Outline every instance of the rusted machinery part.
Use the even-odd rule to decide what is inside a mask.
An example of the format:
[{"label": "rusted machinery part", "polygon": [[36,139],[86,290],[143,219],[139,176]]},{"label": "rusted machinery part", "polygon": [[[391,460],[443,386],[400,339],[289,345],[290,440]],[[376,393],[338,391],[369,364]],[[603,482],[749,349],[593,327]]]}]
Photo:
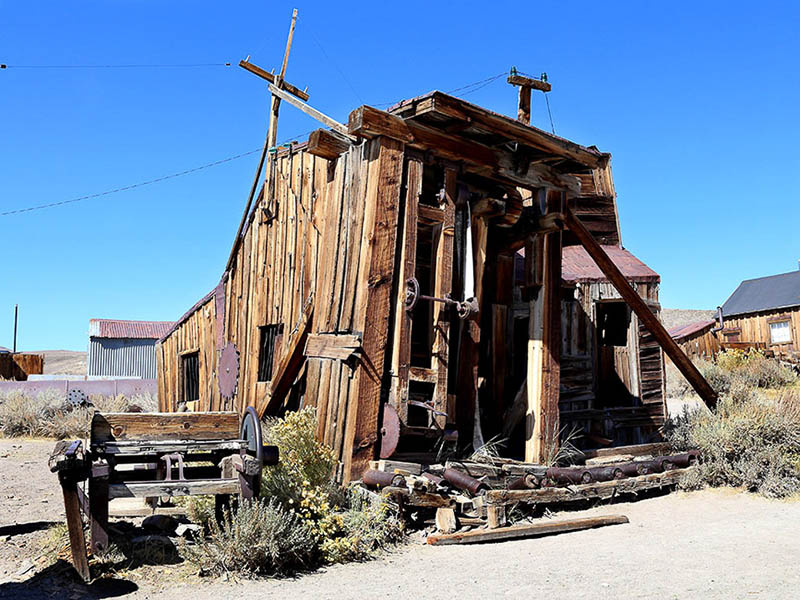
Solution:
[{"label": "rusted machinery part", "polygon": [[450,468],[446,468],[443,473],[443,478],[456,487],[473,495],[478,495],[486,491],[489,487],[484,483],[460,471]]},{"label": "rusted machinery part", "polygon": [[596,467],[588,469],[593,481],[608,481],[625,478],[625,475],[619,466],[612,465],[608,466]]},{"label": "rusted machinery part", "polygon": [[225,398],[232,398],[235,396],[239,375],[239,353],[235,343],[229,343],[221,350],[218,367],[218,386],[220,394]]},{"label": "rusted machinery part", "polygon": [[583,484],[593,482],[593,477],[589,469],[582,467],[549,467],[546,472],[546,478],[556,484],[562,485],[567,484]]},{"label": "rusted machinery part", "polygon": [[441,486],[446,484],[445,479],[434,474],[427,472],[423,472],[422,476],[433,483],[437,486]]},{"label": "rusted machinery part", "polygon": [[387,403],[383,407],[383,418],[381,432],[380,459],[388,459],[393,455],[397,448],[400,436],[400,422],[399,417],[394,407]]},{"label": "rusted machinery part", "polygon": [[541,485],[541,479],[535,475],[529,473],[511,481],[508,486],[508,489],[514,490],[535,489],[539,488]]},{"label": "rusted machinery part", "polygon": [[392,486],[397,487],[406,487],[406,481],[403,475],[370,469],[364,472],[362,476],[362,482],[366,485],[372,487],[388,487]]}]

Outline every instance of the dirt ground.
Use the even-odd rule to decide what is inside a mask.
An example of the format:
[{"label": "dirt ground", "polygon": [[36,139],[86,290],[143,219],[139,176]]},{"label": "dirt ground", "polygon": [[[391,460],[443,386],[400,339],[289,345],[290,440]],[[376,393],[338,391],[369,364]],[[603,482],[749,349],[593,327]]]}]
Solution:
[{"label": "dirt ground", "polygon": [[88,588],[76,582],[66,564],[41,553],[48,525],[64,518],[56,478],[47,470],[46,459],[53,442],[0,439],[0,598],[102,598],[218,600],[222,598],[290,598],[297,600],[327,598],[458,598],[462,600],[509,597],[594,599],[598,596],[617,599],[637,598],[796,599],[800,581],[797,558],[800,554],[800,501],[773,501],[731,490],[710,490],[693,493],[676,493],[634,502],[601,506],[569,516],[624,514],[630,518],[629,524],[539,538],[482,545],[432,547],[415,538],[406,546],[372,562],[337,566],[293,579],[234,582],[197,578],[186,564],[139,568],[115,579],[99,580]]}]

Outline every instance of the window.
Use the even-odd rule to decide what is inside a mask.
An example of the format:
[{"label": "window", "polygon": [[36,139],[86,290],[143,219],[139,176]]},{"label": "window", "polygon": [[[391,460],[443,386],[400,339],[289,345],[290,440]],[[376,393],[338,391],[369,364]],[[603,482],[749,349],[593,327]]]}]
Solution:
[{"label": "window", "polygon": [[184,402],[199,400],[199,352],[192,352],[181,356],[181,364],[183,399]]},{"label": "window", "polygon": [[791,343],[791,337],[790,324],[787,319],[786,321],[782,321],[769,323],[771,343],[775,344],[786,343]]},{"label": "window", "polygon": [[258,374],[258,382],[264,382],[271,381],[273,373],[273,366],[276,341],[280,334],[281,330],[281,326],[277,324],[273,324],[259,327],[260,333],[259,353]]},{"label": "window", "polygon": [[597,325],[599,344],[603,346],[626,346],[628,339],[628,331],[630,320],[630,314],[627,305],[623,302],[600,302],[596,304]]}]

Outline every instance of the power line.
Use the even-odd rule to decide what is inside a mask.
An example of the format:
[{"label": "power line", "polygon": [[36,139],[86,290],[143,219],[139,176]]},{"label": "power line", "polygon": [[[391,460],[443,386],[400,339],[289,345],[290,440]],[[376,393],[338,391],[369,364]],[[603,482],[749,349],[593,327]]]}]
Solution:
[{"label": "power line", "polygon": [[[79,202],[85,200],[101,197],[149,185],[196,172],[245,157],[253,154],[262,151],[262,147],[196,167],[150,180],[94,194],[57,202],[8,211],[0,213],[0,217],[60,206]],[[310,134],[313,130],[287,138],[277,144],[278,146],[283,145],[292,140],[305,137]]]},{"label": "power line", "polygon": [[78,202],[85,200],[101,197],[145,186],[192,173],[209,168],[241,158],[255,153],[261,151],[261,148],[253,150],[176,173],[171,174],[154,179],[129,185],[98,193],[92,194],[57,202],[13,210],[0,213],[0,216],[4,216],[55,207]]},{"label": "power line", "polygon": [[[507,74],[508,73],[504,72],[499,74],[450,90],[443,92],[447,94],[455,94],[463,92],[459,95],[463,96],[479,90]],[[376,103],[373,105],[377,107],[390,106],[396,103],[403,99],[388,102]],[[470,90],[468,91],[462,91],[464,90]]]},{"label": "power line", "polygon": [[70,65],[17,65],[0,63],[0,69],[124,69],[147,68],[187,68],[210,67],[231,67],[231,62],[226,62],[222,63],[203,63],[181,64],[127,64]]}]

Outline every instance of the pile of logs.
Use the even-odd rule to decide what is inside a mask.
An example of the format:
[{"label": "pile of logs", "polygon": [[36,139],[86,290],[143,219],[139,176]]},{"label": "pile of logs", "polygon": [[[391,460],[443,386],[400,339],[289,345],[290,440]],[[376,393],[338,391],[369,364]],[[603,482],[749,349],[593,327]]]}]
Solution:
[{"label": "pile of logs", "polygon": [[[676,454],[659,453],[635,455],[622,453],[586,459],[586,464],[566,467],[552,467],[504,459],[493,459],[489,462],[455,461],[432,465],[387,460],[373,461],[362,477],[361,484],[368,489],[377,490],[389,501],[397,505],[407,517],[424,525],[435,525],[438,534],[428,537],[430,544],[464,543],[542,534],[551,532],[540,523],[532,528],[526,525],[524,531],[516,527],[505,528],[507,508],[519,505],[531,508],[597,499],[612,499],[618,496],[674,486],[682,475],[700,459],[697,450]],[[626,522],[625,517],[614,516],[610,521],[605,517],[599,521],[582,519],[548,525],[558,525],[563,531]],[[639,452],[666,450],[661,444],[646,448],[637,448]],[[435,518],[425,518],[435,513]]]}]

